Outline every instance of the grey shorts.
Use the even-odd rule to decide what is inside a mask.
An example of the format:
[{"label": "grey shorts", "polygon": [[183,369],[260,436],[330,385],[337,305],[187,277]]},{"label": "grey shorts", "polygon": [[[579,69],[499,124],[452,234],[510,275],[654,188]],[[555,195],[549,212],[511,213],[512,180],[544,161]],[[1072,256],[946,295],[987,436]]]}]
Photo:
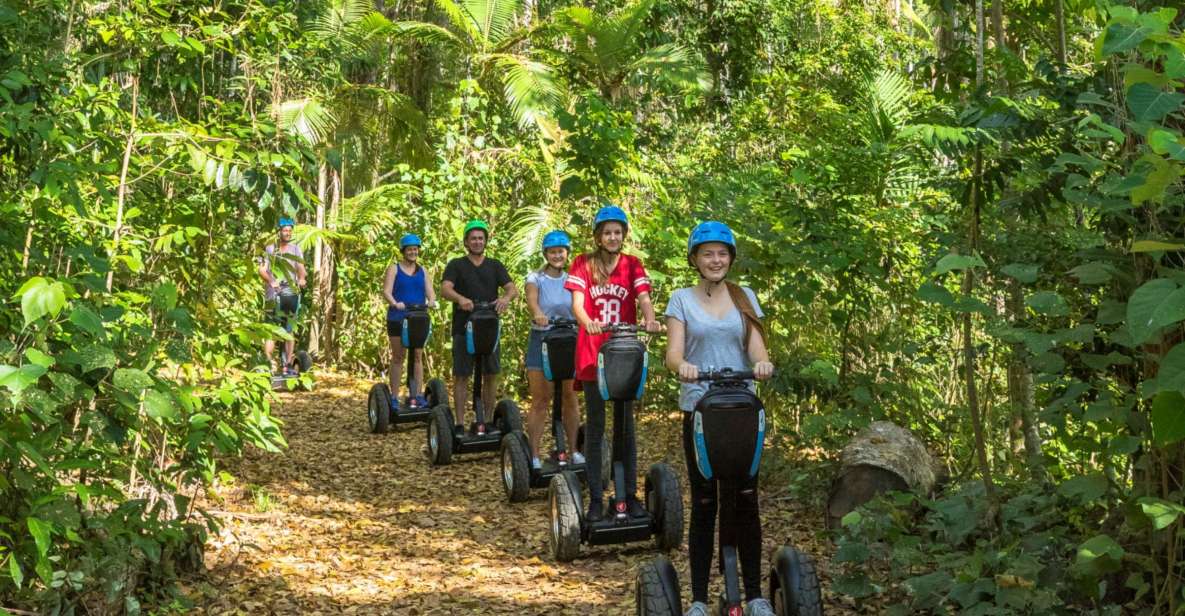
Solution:
[{"label": "grey shorts", "polygon": [[[452,343],[453,377],[471,377],[474,371],[474,357],[468,354],[466,347],[466,337],[462,335],[453,335]],[[483,374],[498,374],[500,370],[500,344],[495,348],[495,352],[483,358],[482,367]]]}]

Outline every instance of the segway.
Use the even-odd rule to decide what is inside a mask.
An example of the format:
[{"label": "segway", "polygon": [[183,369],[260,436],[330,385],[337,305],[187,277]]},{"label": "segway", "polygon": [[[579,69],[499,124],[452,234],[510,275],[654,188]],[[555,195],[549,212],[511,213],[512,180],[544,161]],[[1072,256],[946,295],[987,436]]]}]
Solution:
[{"label": "segway", "polygon": [[612,452],[612,479],[616,492],[609,502],[609,510],[602,520],[594,522],[585,519],[585,510],[577,474],[567,469],[552,478],[549,493],[551,524],[549,547],[554,558],[562,562],[572,561],[579,553],[581,544],[604,545],[644,541],[652,537],[660,550],[668,550],[681,545],[683,530],[683,504],[678,478],[666,463],[657,463],[650,467],[645,478],[644,516],[631,518],[627,513],[623,455],[636,444],[624,441],[624,419],[634,410],[627,403],[641,399],[648,370],[647,348],[638,337],[639,326],[617,323],[603,328],[611,336],[600,348],[597,365],[598,385],[603,400],[613,403],[614,421]]},{"label": "segway", "polygon": [[[431,322],[427,305],[410,304],[405,307],[405,316],[402,322],[402,345],[408,352],[406,381],[409,394],[402,400],[393,398],[389,387],[386,382],[373,385],[369,393],[367,409],[370,430],[374,433],[385,433],[391,425],[415,423],[427,423],[431,415],[432,408],[447,401],[447,394],[444,382],[439,379],[430,379],[420,397],[420,383],[415,382],[416,350],[424,348],[431,333]],[[417,404],[417,397],[426,400],[427,404]]]},{"label": "segway", "polygon": [[[530,447],[527,434],[521,430],[512,431],[503,437],[501,448],[501,468],[503,483],[509,502],[521,502],[527,500],[531,489],[540,489],[548,486],[552,477],[566,470],[576,472],[582,479],[586,478],[585,465],[573,462],[569,456],[567,435],[562,422],[563,382],[575,377],[576,320],[553,317],[548,322],[553,326],[543,335],[543,376],[553,384],[551,425],[554,447],[549,458],[541,461],[541,469],[533,468],[530,463]],[[583,451],[584,429],[583,424],[577,433],[575,447],[577,451]],[[602,440],[602,460],[607,463],[609,458],[608,441]],[[608,477],[609,473],[604,471],[603,477]]]},{"label": "segway", "polygon": [[[754,378],[752,371],[714,370],[701,371],[698,380],[711,382],[709,390],[696,405],[693,418],[696,464],[704,478],[717,479],[720,496],[719,513],[722,527],[735,513],[735,503],[741,485],[756,475],[762,454],[766,414],[761,402],[747,385]],[[769,574],[769,600],[778,616],[819,616],[823,613],[820,589],[813,559],[791,546],[783,546],[776,553]],[[637,614],[644,616],[679,616],[683,614],[678,577],[670,559],[660,557],[639,567],[635,588]],[[742,616],[737,545],[721,545],[720,566],[726,583],[718,601],[716,613],[722,616]]]},{"label": "segway", "polygon": [[466,350],[473,357],[474,367],[472,390],[472,401],[476,420],[466,433],[463,427],[455,425],[453,414],[445,398],[432,408],[427,431],[429,461],[434,467],[450,464],[453,455],[498,451],[504,435],[514,430],[522,430],[521,416],[518,407],[513,401],[506,399],[498,401],[494,410],[492,424],[487,425],[482,397],[482,385],[484,378],[482,371],[483,359],[490,354],[497,353],[501,329],[499,316],[494,309],[494,302],[476,302],[466,324]]},{"label": "segway", "polygon": [[[286,343],[282,340],[279,345],[280,359],[280,374],[271,374],[271,386],[274,391],[286,391],[298,387],[300,383],[299,378],[301,374],[309,371],[312,367],[312,360],[309,354],[303,349],[296,349],[293,357],[289,357],[286,348]],[[273,307],[273,314],[279,321],[281,326],[286,328],[289,319],[295,321],[301,309],[301,295],[286,284],[282,284],[274,300]],[[294,381],[293,387],[289,387],[289,380]],[[295,328],[289,334],[295,335]]]}]

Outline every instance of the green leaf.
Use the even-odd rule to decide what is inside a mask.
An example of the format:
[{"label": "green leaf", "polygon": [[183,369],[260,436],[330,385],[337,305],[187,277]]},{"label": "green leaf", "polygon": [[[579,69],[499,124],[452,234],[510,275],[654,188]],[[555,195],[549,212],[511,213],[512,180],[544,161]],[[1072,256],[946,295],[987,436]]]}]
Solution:
[{"label": "green leaf", "polygon": [[48,314],[52,317],[56,317],[66,303],[65,292],[62,283],[39,277],[33,277],[24,283],[13,297],[20,298],[25,327]]},{"label": "green leaf", "polygon": [[1088,504],[1101,498],[1108,491],[1108,483],[1105,477],[1100,473],[1095,473],[1087,475],[1076,476],[1061,483],[1058,487],[1058,492],[1064,496],[1077,500],[1080,504]]},{"label": "green leaf", "polygon": [[1166,319],[1182,309],[1177,304],[1185,297],[1177,293],[1178,288],[1175,282],[1161,277],[1149,281],[1138,288],[1129,299],[1127,307],[1127,324],[1133,344],[1140,344],[1147,340],[1161,327],[1157,319]]},{"label": "green leaf", "polygon": [[931,303],[935,303],[946,306],[951,306],[954,302],[954,297],[951,292],[941,285],[932,281],[927,281],[920,286],[917,292],[917,297],[923,301]]},{"label": "green leaf", "polygon": [[1185,144],[1182,144],[1180,135],[1174,132],[1158,127],[1153,127],[1150,131],[1148,137],[1148,142],[1153,151],[1158,154],[1171,156],[1170,158],[1180,161],[1185,161]]},{"label": "green leaf", "polygon": [[22,585],[24,578],[23,572],[18,562],[15,554],[10,554],[8,566],[10,575],[12,578],[15,586],[19,589]]},{"label": "green leaf", "polygon": [[80,349],[76,352],[79,360],[78,362],[83,373],[102,368],[113,368],[116,364],[116,358],[113,350],[103,345],[93,344]]},{"label": "green leaf", "polygon": [[35,541],[39,556],[44,558],[48,553],[52,529],[52,524],[31,516],[27,518],[27,526]]},{"label": "green leaf", "polygon": [[191,48],[195,51],[200,54],[205,53],[206,49],[203,43],[197,39],[192,37],[185,37],[185,43]]},{"label": "green leaf", "polygon": [[980,267],[986,267],[986,265],[978,255],[969,255],[948,254],[941,258],[938,262],[935,269],[935,275],[941,275],[956,270],[960,271]]},{"label": "green leaf", "polygon": [[1185,507],[1180,504],[1166,501],[1152,497],[1141,497],[1138,501],[1144,513],[1148,516],[1156,530],[1162,530],[1175,522],[1178,517],[1185,513]]},{"label": "green leaf", "polygon": [[171,419],[176,417],[177,411],[170,396],[150,388],[144,392],[144,406],[148,416],[158,419],[164,418]]},{"label": "green leaf", "polygon": [[131,393],[138,393],[153,386],[153,380],[148,374],[139,369],[125,368],[120,368],[115,370],[113,378],[113,382],[116,388]]},{"label": "green leaf", "polygon": [[1174,92],[1166,92],[1147,83],[1139,83],[1132,86],[1127,92],[1127,104],[1137,121],[1159,121],[1172,112],[1179,110],[1185,99],[1185,94]]},{"label": "green leaf", "polygon": [[163,42],[169,46],[174,47],[180,44],[181,40],[180,36],[174,32],[165,30],[161,34],[161,38]]},{"label": "green leaf", "polygon": [[1106,30],[1101,54],[1105,56],[1123,52],[1135,48],[1154,32],[1151,28],[1120,23],[1113,23]]},{"label": "green leaf", "polygon": [[54,358],[31,346],[30,348],[26,349],[24,355],[30,362],[43,368],[48,368],[54,364],[55,362]]},{"label": "green leaf", "polygon": [[1136,253],[1159,251],[1172,251],[1185,249],[1185,243],[1171,242],[1166,242],[1155,240],[1140,240],[1133,243],[1131,252]]},{"label": "green leaf", "polygon": [[1002,267],[1000,272],[1024,284],[1030,284],[1037,281],[1040,265],[1019,263],[1013,263]]},{"label": "green leaf", "polygon": [[37,364],[27,364],[18,368],[5,365],[0,365],[0,387],[6,387],[15,394],[20,392],[35,384],[40,377],[46,373],[46,368]]},{"label": "green leaf", "polygon": [[1109,536],[1105,534],[1099,534],[1083,542],[1078,549],[1076,561],[1076,566],[1090,574],[1097,575],[1116,571],[1120,566],[1122,558],[1125,552],[1123,548]]},{"label": "green leaf", "polygon": [[1151,412],[1151,420],[1153,436],[1153,443],[1158,446],[1165,447],[1185,438],[1185,398],[1180,391],[1173,390],[1169,391],[1160,391],[1154,399]]},{"label": "green leaf", "polygon": [[1104,263],[1096,261],[1084,264],[1076,267],[1070,270],[1070,274],[1077,278],[1081,284],[1092,285],[1104,284],[1110,281],[1112,276],[1111,267]]},{"label": "green leaf", "polygon": [[1064,316],[1069,314],[1069,305],[1060,295],[1055,292],[1049,291],[1043,291],[1034,294],[1026,298],[1025,304],[1031,308],[1037,313],[1049,316]]}]

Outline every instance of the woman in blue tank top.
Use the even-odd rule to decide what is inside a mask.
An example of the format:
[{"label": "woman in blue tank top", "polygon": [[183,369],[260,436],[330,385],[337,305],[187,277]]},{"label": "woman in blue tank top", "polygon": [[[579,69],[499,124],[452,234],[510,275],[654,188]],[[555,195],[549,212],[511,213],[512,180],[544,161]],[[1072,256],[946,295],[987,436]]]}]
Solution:
[{"label": "woman in blue tank top", "polygon": [[[400,239],[401,259],[391,264],[386,270],[383,288],[384,298],[388,305],[387,318],[387,331],[391,352],[389,375],[389,385],[393,399],[399,399],[400,383],[405,350],[402,344],[402,325],[407,305],[424,304],[434,307],[437,297],[431,283],[431,276],[418,262],[422,241],[415,234],[407,234]],[[423,384],[423,367],[422,350],[417,348],[414,379],[416,383]],[[418,395],[412,398],[413,406],[427,406],[427,400]],[[407,394],[414,395],[415,391]]]}]

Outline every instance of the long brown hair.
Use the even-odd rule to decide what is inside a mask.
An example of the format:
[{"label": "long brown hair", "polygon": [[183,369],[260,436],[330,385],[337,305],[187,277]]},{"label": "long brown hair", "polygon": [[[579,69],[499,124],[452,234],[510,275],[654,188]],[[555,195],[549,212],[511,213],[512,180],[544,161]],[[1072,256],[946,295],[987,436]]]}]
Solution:
[{"label": "long brown hair", "polygon": [[725,280],[725,286],[733,303],[741,313],[744,326],[744,333],[743,348],[747,353],[752,330],[756,330],[759,337],[764,342],[766,338],[764,327],[753,305],[748,296],[740,286],[730,281]]},{"label": "long brown hair", "polygon": [[602,230],[607,224],[612,223],[622,224],[623,228],[623,244],[625,235],[628,233],[628,225],[623,224],[618,221],[606,221],[594,229],[594,243],[596,247],[594,251],[586,254],[586,258],[591,267],[594,281],[597,286],[602,286],[606,284],[611,273],[609,265],[613,258],[613,254],[604,249],[597,241]]}]

